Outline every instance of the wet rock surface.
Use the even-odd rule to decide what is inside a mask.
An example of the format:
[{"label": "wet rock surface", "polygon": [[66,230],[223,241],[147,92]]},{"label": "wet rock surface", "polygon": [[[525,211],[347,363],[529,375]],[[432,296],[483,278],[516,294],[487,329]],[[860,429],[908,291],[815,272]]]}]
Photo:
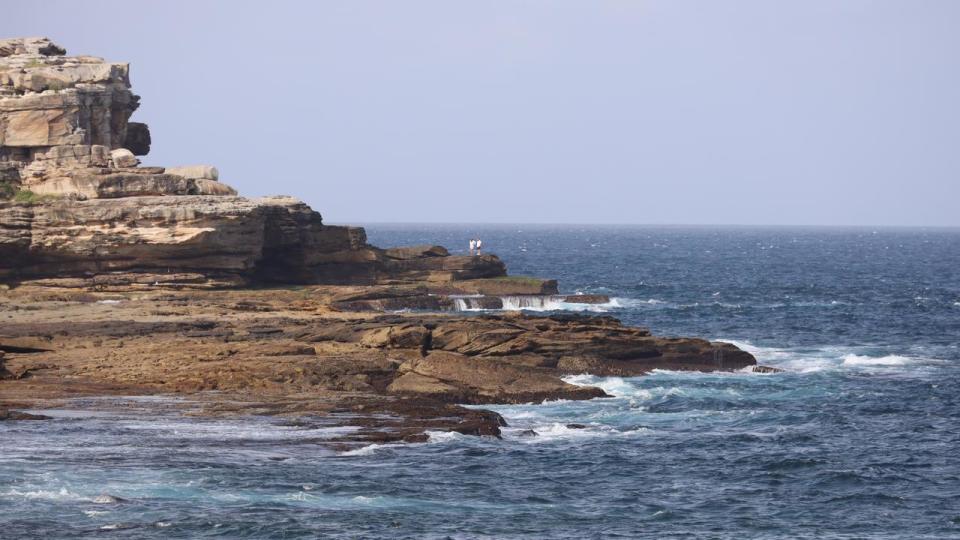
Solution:
[{"label": "wet rock surface", "polygon": [[367,314],[332,311],[331,301],[360,287],[315,287],[232,290],[192,290],[113,293],[30,286],[0,292],[0,342],[5,369],[11,373],[29,372],[30,377],[0,381],[0,407],[20,407],[26,399],[35,406],[53,406],[65,399],[86,395],[128,395],[151,394],[188,396],[204,404],[202,414],[267,414],[332,418],[363,429],[346,437],[345,441],[418,440],[431,428],[471,434],[498,435],[501,420],[497,414],[462,407],[458,404],[519,403],[558,399],[589,399],[606,395],[599,388],[571,385],[562,379],[569,374],[639,375],[656,368],[705,371],[721,369],[715,362],[718,349],[723,351],[724,369],[736,369],[756,364],[752,356],[730,345],[695,339],[655,337],[647,329],[626,327],[611,317],[567,316],[535,316],[518,313],[472,316],[433,313]]}]

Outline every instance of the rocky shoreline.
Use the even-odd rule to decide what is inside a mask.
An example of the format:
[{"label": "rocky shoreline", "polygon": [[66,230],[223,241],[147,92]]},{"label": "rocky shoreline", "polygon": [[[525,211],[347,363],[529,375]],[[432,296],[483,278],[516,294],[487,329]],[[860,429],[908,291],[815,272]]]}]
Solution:
[{"label": "rocky shoreline", "polygon": [[693,338],[662,338],[605,316],[533,315],[503,309],[607,304],[611,299],[600,295],[561,295],[555,280],[507,275],[505,265],[494,255],[454,256],[441,246],[381,248],[368,244],[362,228],[324,225],[320,214],[292,197],[243,198],[222,181],[214,166],[140,167],[136,156],[148,153],[151,142],[147,125],[129,121],[140,99],[130,91],[128,66],[86,56],[67,57],[64,49],[44,38],[0,39],[0,420],[32,419],[13,409],[63,407],[78,398],[94,396],[159,395],[190,396],[190,414],[266,414],[361,427],[332,444],[424,440],[429,429],[498,436],[504,420],[493,412],[462,406],[605,397],[603,390],[566,383],[565,375],[637,376],[655,369],[711,371],[750,368],[756,359],[732,345]]}]

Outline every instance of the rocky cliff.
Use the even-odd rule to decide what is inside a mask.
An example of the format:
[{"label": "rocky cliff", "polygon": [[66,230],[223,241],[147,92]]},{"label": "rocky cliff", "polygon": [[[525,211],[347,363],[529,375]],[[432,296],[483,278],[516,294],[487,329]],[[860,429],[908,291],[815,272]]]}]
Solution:
[{"label": "rocky cliff", "polygon": [[147,124],[129,122],[140,101],[131,90],[128,65],[89,56],[67,56],[64,49],[45,38],[20,38],[0,41],[0,200],[0,244],[0,282],[41,281],[63,287],[192,287],[233,286],[259,282],[332,284],[343,283],[364,284],[426,280],[437,283],[505,275],[505,266],[495,257],[453,257],[441,248],[384,250],[368,245],[362,228],[323,225],[321,216],[302,202],[289,197],[244,198],[219,180],[218,170],[213,166],[141,167],[136,156],[148,153],[151,141]]}]

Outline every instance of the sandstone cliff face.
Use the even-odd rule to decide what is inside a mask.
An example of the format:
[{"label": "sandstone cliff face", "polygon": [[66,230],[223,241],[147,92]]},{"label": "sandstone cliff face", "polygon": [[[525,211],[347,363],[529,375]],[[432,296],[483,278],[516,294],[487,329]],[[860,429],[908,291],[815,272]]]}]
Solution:
[{"label": "sandstone cliff face", "polygon": [[364,284],[426,280],[437,282],[503,276],[506,268],[494,257],[452,257],[439,247],[417,253],[403,250],[384,251],[368,245],[362,228],[323,225],[321,215],[291,197],[244,198],[219,180],[219,171],[210,165],[175,167],[140,167],[136,155],[146,155],[152,142],[146,124],[128,122],[140,99],[131,91],[128,65],[87,56],[67,56],[64,49],[44,38],[19,38],[0,41],[0,281],[44,280],[49,286],[110,288],[164,286],[202,287],[238,285],[253,282]]},{"label": "sandstone cliff face", "polygon": [[135,155],[144,155],[149,151],[151,140],[147,125],[128,121],[139,105],[139,97],[131,91],[128,64],[107,62],[100,58],[88,56],[65,56],[65,50],[45,38],[18,38],[0,41],[0,195],[12,196],[18,191],[51,196],[86,199],[144,195],[191,194],[236,195],[229,187],[219,185],[216,177],[192,177],[179,170],[166,171],[162,168],[139,168]]},{"label": "sandstone cliff face", "polygon": [[32,149],[65,145],[101,145],[112,149],[123,147],[127,133],[127,121],[139,104],[139,97],[130,92],[128,63],[107,63],[99,58],[84,56],[66,57],[63,49],[44,38],[21,38],[0,41],[0,144],[7,148],[7,154],[16,157],[29,157]]},{"label": "sandstone cliff face", "polygon": [[415,281],[425,279],[467,279],[503,275],[506,267],[495,257],[440,257],[398,261],[385,256],[384,251],[368,245],[362,228],[324,225],[320,215],[298,200],[287,197],[247,198],[232,196],[166,195],[85,200],[57,200],[39,204],[0,203],[0,281],[46,280],[46,284],[67,287],[179,286],[194,287],[244,285],[253,281],[289,283],[360,284]]}]

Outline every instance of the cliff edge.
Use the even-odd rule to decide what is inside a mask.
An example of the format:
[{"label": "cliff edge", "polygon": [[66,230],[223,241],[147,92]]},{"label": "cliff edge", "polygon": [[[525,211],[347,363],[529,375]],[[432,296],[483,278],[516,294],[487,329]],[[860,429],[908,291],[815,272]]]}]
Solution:
[{"label": "cliff edge", "polygon": [[0,282],[48,281],[48,285],[82,287],[207,287],[240,286],[253,283],[366,284],[429,280],[439,282],[505,276],[505,267],[495,256],[454,257],[441,248],[413,251],[382,250],[368,244],[363,228],[324,225],[320,214],[293,197],[243,198],[221,180],[214,166],[142,167],[137,157],[148,154],[152,142],[147,124],[129,121],[140,101],[131,89],[128,64],[108,62],[93,56],[66,56],[66,50],[43,37],[0,40]]}]

